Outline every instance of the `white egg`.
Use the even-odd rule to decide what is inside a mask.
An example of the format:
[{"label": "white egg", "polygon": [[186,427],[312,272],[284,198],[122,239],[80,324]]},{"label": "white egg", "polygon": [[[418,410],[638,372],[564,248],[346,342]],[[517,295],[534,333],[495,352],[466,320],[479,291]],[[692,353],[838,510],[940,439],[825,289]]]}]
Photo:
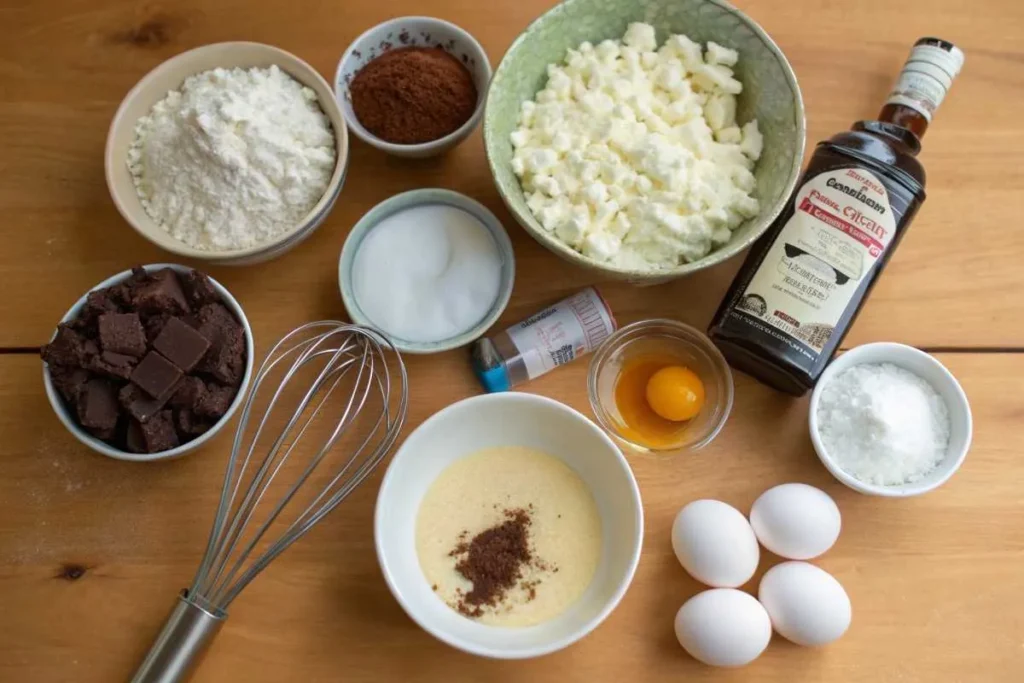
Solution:
[{"label": "white egg", "polygon": [[841,527],[840,511],[831,497],[820,489],[801,483],[787,483],[768,489],[755,501],[750,514],[750,523],[758,539],[765,548],[784,558],[798,560],[807,560],[821,555],[834,545],[839,535]]},{"label": "white egg", "polygon": [[710,586],[722,588],[734,588],[746,583],[756,571],[759,558],[759,548],[757,540],[747,519],[734,507],[717,500],[698,500],[687,504],[677,515],[672,526],[672,545],[676,555],[683,567],[696,579]]},{"label": "white egg", "polygon": [[765,574],[760,583],[758,598],[769,614],[773,626],[780,635],[797,644],[807,646],[818,646],[833,642],[845,633],[851,622],[852,610],[849,598],[841,584],[827,572],[813,565],[803,562],[785,562],[774,567]]},{"label": "white egg", "polygon": [[736,667],[745,665],[757,658],[767,648],[771,635],[771,622],[763,606],[749,594],[735,589],[710,589],[697,594],[686,602],[677,613],[675,620],[676,637],[687,652],[699,661],[713,666]]}]

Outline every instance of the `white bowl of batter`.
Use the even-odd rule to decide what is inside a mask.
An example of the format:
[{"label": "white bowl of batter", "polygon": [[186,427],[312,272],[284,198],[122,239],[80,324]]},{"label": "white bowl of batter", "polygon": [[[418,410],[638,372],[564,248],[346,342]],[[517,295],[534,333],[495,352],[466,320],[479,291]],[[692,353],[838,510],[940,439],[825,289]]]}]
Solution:
[{"label": "white bowl of batter", "polygon": [[[643,516],[638,486],[621,451],[602,430],[580,413],[552,399],[526,393],[499,393],[465,399],[435,414],[409,435],[394,457],[381,484],[375,511],[375,540],[378,559],[389,588],[410,617],[426,631],[451,646],[476,655],[510,660],[536,657],[565,648],[594,630],[615,608],[627,590],[639,561],[643,532]],[[528,521],[523,532],[529,547],[529,559],[516,572],[518,580],[496,601],[474,604],[482,589],[456,567],[480,556],[479,538],[501,526],[506,533],[525,517]]]}]

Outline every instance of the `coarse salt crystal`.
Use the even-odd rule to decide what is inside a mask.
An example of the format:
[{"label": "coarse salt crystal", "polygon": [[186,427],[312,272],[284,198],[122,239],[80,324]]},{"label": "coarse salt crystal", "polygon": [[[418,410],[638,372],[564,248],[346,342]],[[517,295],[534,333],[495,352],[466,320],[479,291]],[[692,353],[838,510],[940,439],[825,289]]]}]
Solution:
[{"label": "coarse salt crystal", "polygon": [[878,485],[899,485],[917,481],[934,469],[945,458],[950,438],[950,417],[946,402],[925,379],[892,363],[856,365],[836,375],[823,388],[816,412],[819,435],[826,452],[841,469],[862,482]]}]

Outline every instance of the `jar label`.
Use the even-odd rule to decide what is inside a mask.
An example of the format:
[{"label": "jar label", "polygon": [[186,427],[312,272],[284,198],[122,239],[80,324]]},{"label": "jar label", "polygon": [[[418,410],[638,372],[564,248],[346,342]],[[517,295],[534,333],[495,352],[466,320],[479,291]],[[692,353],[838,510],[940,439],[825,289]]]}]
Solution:
[{"label": "jar label", "polygon": [[505,331],[521,356],[530,379],[534,379],[557,367],[593,350],[616,330],[616,324],[603,300],[593,287],[588,288],[538,313]]},{"label": "jar label", "polygon": [[886,188],[877,176],[861,168],[846,168],[820,173],[801,186],[794,197],[794,212],[777,236],[736,305],[736,309],[763,322],[762,330],[786,342],[811,359],[822,351],[858,288],[890,243],[895,233],[896,222]]}]

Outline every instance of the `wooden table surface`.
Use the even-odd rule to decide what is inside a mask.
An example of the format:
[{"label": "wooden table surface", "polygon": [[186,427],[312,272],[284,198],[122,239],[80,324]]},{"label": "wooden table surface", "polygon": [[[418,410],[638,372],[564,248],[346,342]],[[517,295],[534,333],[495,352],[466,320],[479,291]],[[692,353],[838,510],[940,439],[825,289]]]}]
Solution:
[{"label": "wooden table surface", "polygon": [[[806,400],[790,400],[738,374],[736,407],[722,435],[700,455],[661,459],[631,457],[648,516],[644,553],[634,584],[617,611],[589,637],[563,652],[531,662],[501,663],[469,657],[432,640],[408,619],[386,589],[373,555],[371,513],[380,473],[244,592],[196,680],[201,683],[304,681],[662,681],[999,682],[1024,681],[1024,391],[1023,232],[1018,225],[1024,208],[1024,5],[1015,0],[929,1],[745,0],[739,4],[773,36],[794,64],[806,101],[811,143],[876,112],[915,38],[935,34],[956,41],[967,53],[967,64],[923,143],[929,198],[846,343],[899,340],[935,351],[963,383],[974,408],[976,440],[962,471],[938,492],[914,500],[883,500],[859,496],[835,483],[816,460],[806,435]],[[57,422],[43,395],[37,349],[66,309],[87,287],[135,263],[167,260],[122,223],[105,190],[102,155],[107,126],[123,94],[148,70],[181,50],[212,42],[243,39],[271,43],[300,55],[329,78],[344,47],[364,29],[388,17],[414,13],[449,18],[476,35],[496,64],[509,42],[552,1],[394,0],[389,3],[224,0],[134,3],[116,0],[12,0],[0,7],[0,204],[6,240],[0,256],[0,449],[0,682],[125,681],[199,561],[231,439],[224,434],[196,456],[147,466],[107,460],[78,445]],[[841,642],[809,651],[775,639],[761,660],[737,672],[697,665],[676,645],[671,624],[675,609],[700,588],[675,562],[667,536],[678,507],[698,497],[720,498],[745,510],[768,485],[795,480],[822,486],[836,498],[845,519],[840,543],[819,562],[848,589],[854,608],[853,626]],[[349,228],[370,206],[399,191],[424,186],[448,187],[475,196],[505,220],[519,260],[516,289],[501,324],[511,323],[594,280],[543,250],[513,223],[492,186],[478,132],[445,159],[412,163],[387,158],[353,139],[349,178],[333,214],[311,239],[280,259],[258,267],[212,270],[240,299],[254,327],[259,350],[302,321],[345,316],[336,287],[336,259]],[[705,273],[654,289],[600,282],[621,323],[662,315],[705,327],[739,263],[735,260]],[[461,352],[409,360],[411,396],[407,431],[444,405],[478,392]],[[586,363],[580,361],[526,387],[589,413],[585,390]]]}]

